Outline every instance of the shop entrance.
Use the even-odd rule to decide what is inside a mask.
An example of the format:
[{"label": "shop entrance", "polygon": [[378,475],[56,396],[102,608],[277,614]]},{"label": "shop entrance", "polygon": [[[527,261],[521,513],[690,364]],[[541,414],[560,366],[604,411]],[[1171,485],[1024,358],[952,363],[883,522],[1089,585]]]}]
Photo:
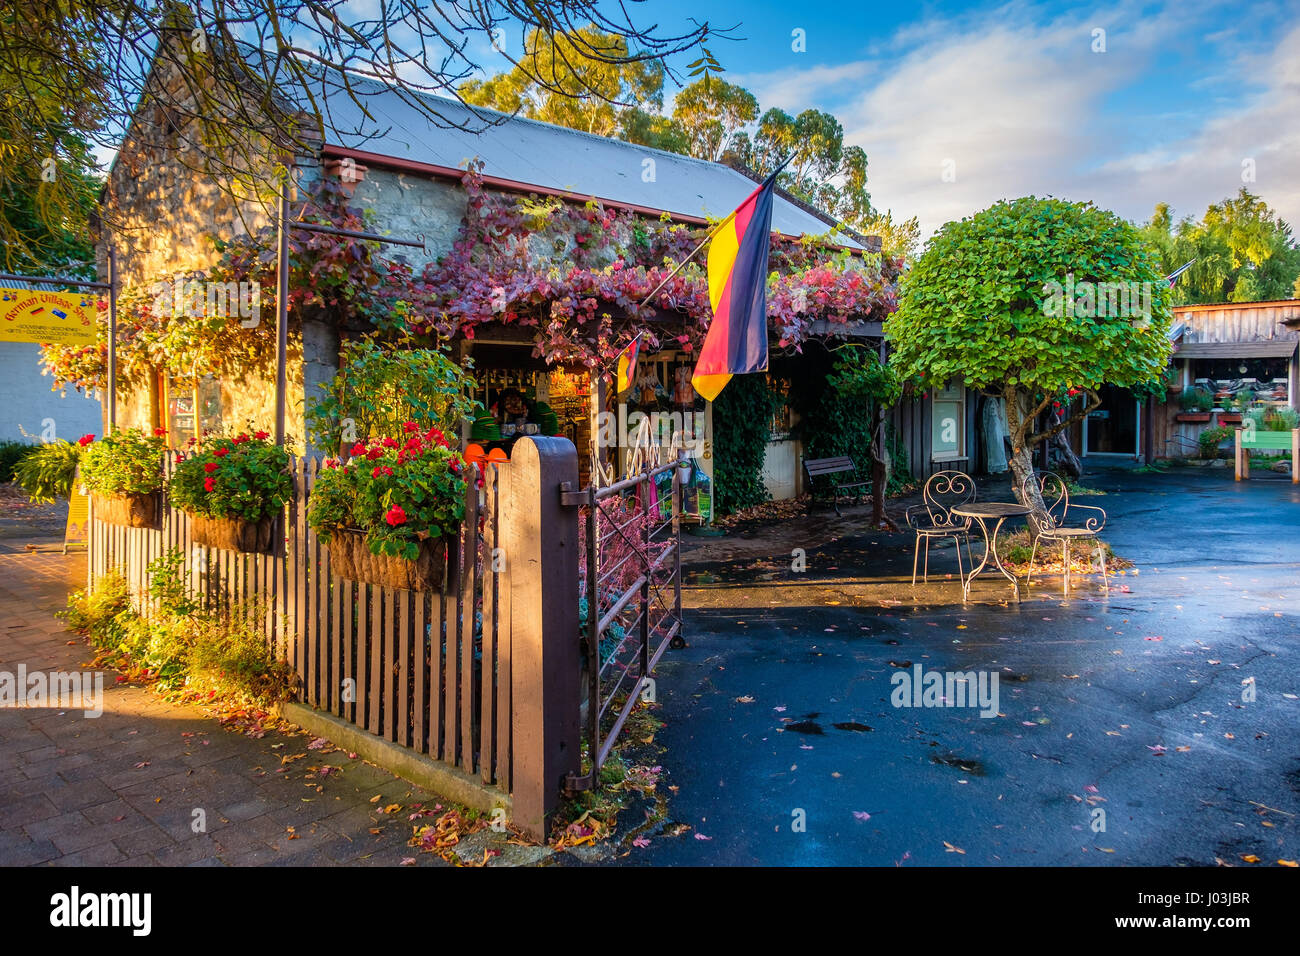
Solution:
[{"label": "shop entrance", "polygon": [[1102,400],[1101,405],[1087,416],[1084,422],[1083,446],[1085,455],[1119,455],[1135,458],[1139,457],[1140,413],[1140,404],[1129,390],[1113,386],[1102,386],[1098,392]]}]

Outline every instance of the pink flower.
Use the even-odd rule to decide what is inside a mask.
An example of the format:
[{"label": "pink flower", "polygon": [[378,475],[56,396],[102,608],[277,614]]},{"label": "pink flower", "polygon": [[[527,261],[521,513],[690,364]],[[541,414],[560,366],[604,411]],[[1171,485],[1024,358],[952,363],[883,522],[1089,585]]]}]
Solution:
[{"label": "pink flower", "polygon": [[405,523],[406,519],[406,512],[399,506],[395,505],[390,508],[385,517],[386,522],[391,526],[397,526]]}]

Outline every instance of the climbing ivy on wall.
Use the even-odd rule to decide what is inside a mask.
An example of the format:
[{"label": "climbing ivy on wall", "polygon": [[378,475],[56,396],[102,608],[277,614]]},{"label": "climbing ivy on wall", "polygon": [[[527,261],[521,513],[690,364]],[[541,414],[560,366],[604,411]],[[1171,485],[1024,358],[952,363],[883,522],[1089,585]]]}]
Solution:
[{"label": "climbing ivy on wall", "polygon": [[727,514],[771,499],[762,480],[762,469],[770,434],[771,419],[777,407],[778,397],[769,390],[765,374],[735,375],[713,404],[714,500],[717,513]]}]

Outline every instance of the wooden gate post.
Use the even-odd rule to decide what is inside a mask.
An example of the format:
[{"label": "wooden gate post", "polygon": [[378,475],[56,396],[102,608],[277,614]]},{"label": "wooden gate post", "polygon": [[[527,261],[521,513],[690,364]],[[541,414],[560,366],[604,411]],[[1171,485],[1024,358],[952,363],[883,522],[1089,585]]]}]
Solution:
[{"label": "wooden gate post", "polygon": [[500,497],[501,536],[509,571],[512,612],[510,625],[513,822],[532,839],[544,842],[566,776],[580,771],[579,674],[580,670],[578,509],[561,505],[560,483],[576,488],[579,480],[576,447],[565,438],[528,436],[515,443],[509,464],[500,467],[507,493]]}]

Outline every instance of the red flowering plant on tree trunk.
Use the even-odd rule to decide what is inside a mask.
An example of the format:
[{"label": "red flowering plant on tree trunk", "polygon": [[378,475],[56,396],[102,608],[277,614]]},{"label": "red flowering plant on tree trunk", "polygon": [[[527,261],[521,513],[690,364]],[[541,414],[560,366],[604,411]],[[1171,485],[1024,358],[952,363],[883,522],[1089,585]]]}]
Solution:
[{"label": "red flowering plant on tree trunk", "polygon": [[308,521],[322,539],[327,540],[341,532],[352,531],[364,533],[370,553],[415,560],[421,540],[454,537],[464,517],[467,465],[438,427],[422,431],[415,422],[406,422],[399,434],[356,443],[348,451],[347,460],[329,458],[317,477],[310,498]]}]

